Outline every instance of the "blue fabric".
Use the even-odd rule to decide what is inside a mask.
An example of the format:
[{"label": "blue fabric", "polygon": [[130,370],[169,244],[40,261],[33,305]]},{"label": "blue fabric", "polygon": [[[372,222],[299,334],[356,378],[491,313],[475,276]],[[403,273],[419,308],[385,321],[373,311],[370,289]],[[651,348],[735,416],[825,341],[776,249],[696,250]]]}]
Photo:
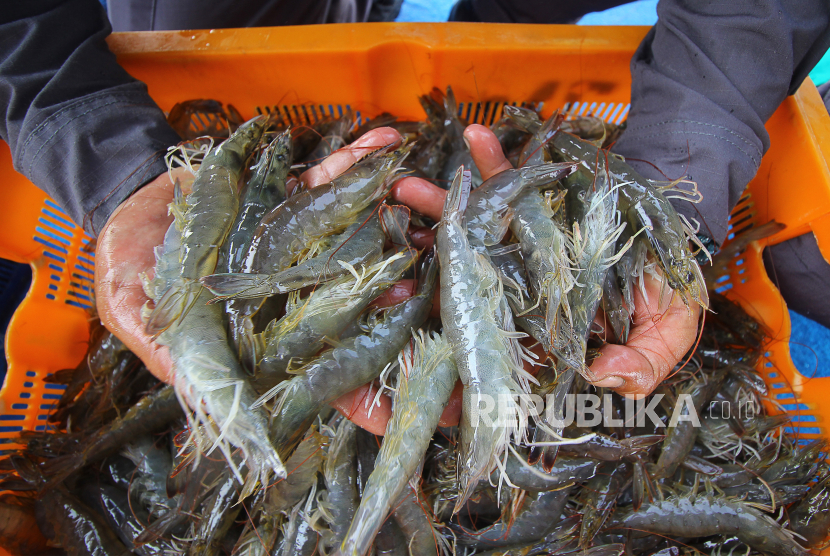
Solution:
[{"label": "blue fabric", "polygon": [[398,22],[443,22],[447,21],[451,9],[455,3],[455,0],[404,0],[401,10],[396,20]]},{"label": "blue fabric", "polygon": [[7,365],[4,349],[5,343],[5,333],[14,312],[27,293],[32,279],[31,269],[29,265],[12,262],[4,259],[0,259],[0,385],[4,381]]},{"label": "blue fabric", "polygon": [[657,20],[657,0],[639,0],[634,2],[611,8],[604,11],[587,14],[577,23],[580,25],[646,25],[650,26],[655,24]]},{"label": "blue fabric", "polygon": [[826,328],[806,317],[794,312],[790,311],[792,330],[791,329],[790,347],[791,357],[796,367],[802,375],[809,378],[816,377],[830,377],[830,329]]},{"label": "blue fabric", "polygon": [[816,86],[818,86],[830,81],[830,51],[828,51],[822,58],[809,75]]}]

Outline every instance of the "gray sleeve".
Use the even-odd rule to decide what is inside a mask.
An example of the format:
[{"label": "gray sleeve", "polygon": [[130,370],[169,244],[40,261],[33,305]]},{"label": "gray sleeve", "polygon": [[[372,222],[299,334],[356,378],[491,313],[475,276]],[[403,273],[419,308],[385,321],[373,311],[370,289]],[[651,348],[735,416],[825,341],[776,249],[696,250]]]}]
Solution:
[{"label": "gray sleeve", "polygon": [[642,42],[632,60],[632,100],[627,129],[612,150],[627,158],[636,169],[649,178],[663,180],[687,176],[697,183],[703,194],[703,202],[697,205],[676,201],[675,205],[682,214],[701,222],[701,233],[721,244],[727,234],[727,219],[747,183],[753,178],[769,145],[769,137],[763,125],[791,90],[795,89],[827,49],[830,38],[830,3],[825,0],[765,0],[743,1],[701,0],[661,0],[658,5],[658,22]]},{"label": "gray sleeve", "polygon": [[106,15],[98,0],[28,0],[20,2],[7,2],[0,14],[0,107],[4,112],[0,121],[0,135],[10,146],[15,168],[64,207],[73,219],[93,235],[98,234],[114,208],[138,188],[166,170],[161,155],[169,147],[180,139],[167,123],[162,112],[149,96],[145,85],[129,76],[118,64],[104,41],[111,31]]}]

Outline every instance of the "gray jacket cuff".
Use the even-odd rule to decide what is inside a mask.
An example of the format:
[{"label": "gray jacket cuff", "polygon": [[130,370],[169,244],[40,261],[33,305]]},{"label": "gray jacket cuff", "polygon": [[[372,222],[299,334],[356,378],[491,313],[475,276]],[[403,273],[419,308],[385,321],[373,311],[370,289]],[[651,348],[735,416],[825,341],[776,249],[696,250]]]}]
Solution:
[{"label": "gray jacket cuff", "polygon": [[176,144],[180,139],[167,123],[163,115],[147,93],[145,85],[135,82],[92,94],[69,102],[37,125],[24,141],[18,143],[14,158],[16,169],[34,183],[39,184],[92,236],[98,235],[114,209],[136,190],[166,170],[163,158],[168,146]]}]

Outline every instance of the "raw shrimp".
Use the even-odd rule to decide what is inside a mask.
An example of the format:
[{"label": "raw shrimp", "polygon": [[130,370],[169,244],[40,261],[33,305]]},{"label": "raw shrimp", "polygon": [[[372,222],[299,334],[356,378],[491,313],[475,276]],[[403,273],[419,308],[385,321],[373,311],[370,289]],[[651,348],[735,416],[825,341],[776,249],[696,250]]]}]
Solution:
[{"label": "raw shrimp", "polygon": [[70,475],[85,465],[98,461],[107,456],[118,452],[125,443],[139,435],[160,430],[182,414],[180,406],[173,387],[166,386],[151,394],[146,396],[123,416],[102,429],[82,447],[80,452],[49,460],[43,467],[44,474],[48,477],[50,486],[58,484]]},{"label": "raw shrimp", "polygon": [[[372,206],[361,212],[356,221],[340,234],[331,237],[331,247],[297,265],[275,274],[250,274],[246,273],[224,274],[216,274],[202,278],[202,282],[218,299],[233,298],[256,298],[290,292],[304,287],[322,283],[346,274],[349,265],[357,269],[373,264],[381,256],[386,236],[377,213],[379,206]],[[390,207],[394,211],[407,210],[403,207]]]},{"label": "raw shrimp", "polygon": [[507,231],[512,212],[509,208],[509,203],[526,190],[552,183],[565,176],[575,168],[574,164],[545,164],[502,171],[490,178],[470,193],[467,208],[464,215],[468,233],[483,245],[488,246],[499,243]]},{"label": "raw shrimp", "polygon": [[253,169],[253,175],[245,186],[237,216],[225,243],[227,255],[225,267],[229,273],[238,272],[241,268],[250,243],[262,217],[287,198],[285,181],[292,164],[291,134],[289,129],[275,137],[262,153],[259,161]]},{"label": "raw shrimp", "polygon": [[327,541],[328,547],[339,547],[342,542],[351,523],[360,501],[357,485],[357,466],[356,439],[357,425],[343,417],[337,427],[334,439],[328,451],[324,471],[326,489],[322,498],[318,502],[318,507],[332,532],[331,537]]},{"label": "raw shrimp", "polygon": [[607,157],[609,173],[619,186],[619,209],[635,233],[645,233],[651,251],[657,258],[670,286],[681,294],[686,302],[697,302],[704,308],[708,307],[708,294],[701,271],[687,243],[694,234],[689,231],[665,196],[619,157],[611,154],[601,153],[599,149],[590,143],[567,133],[556,133],[549,144],[551,149],[557,152],[567,161],[575,161],[582,164],[583,169],[571,175],[575,180],[583,170],[589,175],[593,172],[592,162]]},{"label": "raw shrimp", "polygon": [[181,321],[196,302],[201,290],[200,278],[215,271],[220,247],[226,238],[236,217],[239,202],[237,187],[245,163],[262,134],[267,123],[267,118],[260,116],[239,127],[231,137],[206,155],[196,175],[191,192],[187,197],[183,206],[176,205],[175,210],[180,211],[178,224],[181,231],[181,245],[177,275],[161,296],[153,299],[157,302],[146,324],[147,334],[157,336],[177,321]]},{"label": "raw shrimp", "polygon": [[[231,445],[241,448],[248,475],[240,497],[245,498],[250,494],[258,481],[264,482],[272,471],[278,477],[285,477],[285,469],[274,448],[268,441],[266,416],[263,410],[251,408],[257,397],[229,342],[222,318],[222,308],[218,305],[208,305],[210,294],[206,289],[199,293],[200,302],[196,303],[185,317],[158,337],[157,342],[169,346],[174,374],[174,383],[177,396],[193,410],[197,421],[190,427],[199,446],[212,450],[219,447],[237,478],[242,481],[241,473],[231,457]],[[166,235],[163,247],[156,252],[158,257],[155,280],[144,284],[149,293],[156,293],[172,280],[176,281],[175,266],[169,263],[176,253],[176,245],[183,240],[177,232],[180,217],[176,216]],[[213,445],[201,446],[202,432],[206,433]],[[179,193],[174,201],[178,207],[182,203]]]},{"label": "raw shrimp", "polygon": [[502,515],[502,519],[486,529],[478,531],[471,531],[459,525],[451,524],[450,527],[454,532],[460,545],[484,549],[490,547],[503,547],[534,542],[545,537],[570,535],[577,520],[559,520],[570,494],[570,487],[559,490],[543,492],[529,492],[517,491],[520,508],[514,515]]},{"label": "raw shrimp", "polygon": [[570,315],[566,293],[574,287],[575,282],[567,249],[567,237],[565,231],[559,227],[548,199],[537,191],[527,190],[510,205],[514,211],[514,217],[510,224],[510,228],[519,241],[527,270],[535,303],[539,308],[535,313],[545,315],[545,327],[550,338],[549,342],[557,355],[564,356],[560,350],[568,345],[560,330],[558,314]]},{"label": "raw shrimp", "polygon": [[[673,475],[677,467],[690,451],[697,437],[699,429],[692,420],[681,420],[673,427],[669,425],[657,465],[659,476],[668,477]],[[708,375],[704,373],[704,380],[700,382],[694,382],[684,393],[690,396],[695,412],[699,415],[723,383],[727,370],[723,369]],[[689,410],[684,405],[684,412]]]},{"label": "raw shrimp", "polygon": [[39,527],[46,537],[64,549],[69,556],[122,556],[130,550],[124,545],[110,528],[97,515],[62,486],[45,489],[36,504],[36,514]]},{"label": "raw shrimp", "polygon": [[202,517],[195,529],[189,549],[189,554],[211,556],[218,556],[222,553],[220,545],[223,538],[234,523],[242,508],[237,502],[240,490],[240,486],[232,472],[228,468],[205,504]]},{"label": "raw shrimp", "polygon": [[418,329],[428,317],[432,305],[437,269],[433,258],[425,263],[418,290],[414,296],[399,304],[386,310],[382,319],[367,333],[342,342],[339,346],[324,353],[307,365],[297,370],[294,377],[278,385],[264,396],[262,400],[281,394],[273,413],[271,432],[272,441],[284,455],[290,453],[324,404],[378,377],[386,365],[391,362],[409,340],[412,329]]},{"label": "raw shrimp", "polygon": [[[521,456],[511,452],[504,467],[504,473],[508,482],[523,490],[534,491],[541,491],[556,490],[593,478],[601,462],[588,458],[574,458],[562,457],[557,459],[554,465],[542,472],[528,464]],[[495,483],[499,480],[500,469],[498,469],[491,474],[491,481]]]},{"label": "raw shrimp", "polygon": [[685,537],[703,537],[713,535],[736,535],[740,541],[761,552],[784,556],[808,556],[809,552],[802,548],[793,538],[792,534],[766,515],[739,500],[705,494],[675,495],[644,505],[637,511],[633,511],[617,517],[609,528],[622,527],[644,532]]},{"label": "raw shrimp", "polygon": [[[462,507],[479,481],[489,475],[512,437],[519,439],[526,427],[527,410],[515,402],[514,395],[525,393],[513,375],[522,376],[519,348],[509,312],[502,313],[503,291],[496,271],[484,256],[471,248],[462,219],[470,189],[470,173],[459,168],[449,192],[436,236],[436,247],[441,265],[441,317],[461,379],[464,384],[461,421],[461,448],[459,472],[459,495],[455,511]],[[479,416],[482,400],[492,409],[496,403],[504,405],[508,413],[493,419],[491,414]],[[497,319],[497,312],[502,316],[502,320]]]},{"label": "raw shrimp", "polygon": [[583,505],[583,512],[579,544],[581,548],[586,548],[592,544],[595,536],[611,513],[621,490],[631,475],[631,466],[624,462],[619,464],[615,463],[605,463],[594,478],[589,481],[584,490]]},{"label": "raw shrimp", "polygon": [[326,339],[337,338],[342,330],[349,324],[379,295],[396,283],[417,258],[417,252],[404,245],[388,254],[381,261],[359,271],[350,268],[352,274],[330,282],[311,293],[309,297],[290,307],[283,318],[269,326],[262,334],[262,357],[259,362],[258,386],[269,388],[275,384],[268,384],[283,377],[292,360],[310,357],[323,348]]},{"label": "raw shrimp", "polygon": [[[256,231],[241,271],[247,273],[272,274],[286,270],[308,250],[315,250],[315,245],[327,236],[341,231],[356,220],[362,210],[388,193],[411,147],[405,145],[389,154],[386,147],[363,159],[333,181],[294,195],[265,216]],[[240,340],[242,354],[249,354],[253,351],[252,341],[253,325],[251,318],[261,307],[263,299],[239,301],[235,306],[239,308],[240,320],[237,326],[244,329],[244,337]]]},{"label": "raw shrimp", "polygon": [[392,412],[381,449],[363,494],[359,507],[341,547],[341,554],[359,556],[366,554],[382,523],[392,508],[392,504],[403,494],[426,450],[445,405],[458,378],[449,343],[438,334],[421,334],[414,336],[414,346],[405,346],[398,359],[400,368]]}]

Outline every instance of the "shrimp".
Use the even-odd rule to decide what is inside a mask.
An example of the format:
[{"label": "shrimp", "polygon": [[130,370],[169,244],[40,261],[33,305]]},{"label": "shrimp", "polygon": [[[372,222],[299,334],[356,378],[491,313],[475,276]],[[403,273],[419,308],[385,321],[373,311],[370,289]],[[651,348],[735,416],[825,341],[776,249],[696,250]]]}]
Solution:
[{"label": "shrimp", "polygon": [[532,135],[522,150],[519,160],[519,166],[534,165],[552,161],[546,145],[562,124],[564,117],[556,110],[547,121],[542,122],[537,112],[524,108],[505,105],[504,110],[505,117],[512,121],[517,127]]},{"label": "shrimp", "polygon": [[738,500],[706,494],[691,494],[687,495],[675,495],[644,505],[638,511],[632,511],[615,518],[608,528],[620,527],[663,535],[686,537],[704,537],[714,535],[736,535],[740,541],[761,552],[783,556],[808,556],[809,552],[802,548],[793,538],[792,534],[765,514]]},{"label": "shrimp", "polygon": [[[672,205],[659,190],[617,156],[607,155],[609,173],[620,187],[619,208],[635,233],[643,233],[648,241],[649,248],[657,259],[671,287],[682,295],[685,302],[696,302],[706,309],[708,305],[707,289],[699,266],[690,250],[688,243],[693,234],[688,231]],[[588,162],[607,157],[590,143],[567,133],[556,133],[549,146],[567,161],[575,161],[582,164],[582,168],[570,176],[573,180],[589,180],[593,171]]]},{"label": "shrimp", "polygon": [[414,337],[414,346],[405,346],[398,358],[400,368],[392,413],[374,469],[368,480],[358,509],[340,548],[340,554],[362,556],[366,554],[377,532],[396,501],[403,493],[421,461],[458,377],[449,343],[437,333],[431,335],[421,332]]},{"label": "shrimp", "polygon": [[632,470],[631,465],[625,463],[617,464],[605,463],[595,477],[590,480],[583,491],[584,495],[582,499],[583,507],[583,513],[579,539],[580,548],[586,548],[592,544],[595,537],[611,513],[622,488],[631,476]]},{"label": "shrimp", "polygon": [[617,208],[617,190],[612,177],[604,169],[603,161],[599,161],[594,189],[590,196],[586,201],[586,210],[581,220],[575,224],[569,238],[570,257],[577,270],[574,274],[574,286],[567,293],[570,321],[571,339],[561,351],[566,355],[565,361],[588,378],[592,377],[585,363],[586,344],[591,326],[602,298],[603,286],[608,269],[616,262],[617,258],[614,253],[617,240],[624,226],[619,223]]},{"label": "shrimp", "polygon": [[[347,273],[349,266],[357,268],[371,265],[380,258],[386,238],[377,213],[379,206],[371,206],[363,211],[352,225],[339,235],[331,237],[331,247],[297,265],[275,274],[249,274],[245,273],[225,274],[215,274],[202,278],[202,282],[218,299],[235,298],[256,298],[290,292],[304,287],[326,282]],[[408,219],[408,209],[401,206],[394,206],[387,210],[397,211],[406,210]]]},{"label": "shrimp", "polygon": [[310,517],[314,509],[314,503],[316,499],[316,486],[313,486],[305,499],[296,504],[289,514],[287,523],[283,525],[282,556],[312,556],[315,552],[320,540],[319,535],[313,528],[310,521]]},{"label": "shrimp", "polygon": [[351,110],[347,109],[346,113],[334,122],[333,126],[329,130],[306,159],[307,167],[312,167],[317,165],[334,152],[346,145],[348,142],[351,128],[354,124],[354,119]]},{"label": "shrimp", "polygon": [[317,474],[323,467],[325,460],[325,448],[328,443],[328,439],[313,427],[290,457],[285,462],[288,476],[271,487],[266,495],[266,503],[270,512],[288,511],[297,504],[303,501],[308,490],[317,483]]},{"label": "shrimp", "polygon": [[339,346],[325,352],[312,362],[297,370],[294,377],[278,385],[262,397],[261,402],[280,393],[280,398],[273,412],[271,431],[271,439],[283,455],[292,452],[300,437],[311,423],[324,404],[378,377],[409,340],[412,329],[418,329],[426,320],[431,310],[437,271],[437,265],[431,257],[426,263],[416,295],[386,311],[382,319],[367,333],[342,342]]},{"label": "shrimp", "polygon": [[[669,426],[660,456],[657,463],[658,472],[660,477],[669,477],[673,475],[677,468],[692,448],[697,437],[699,429],[692,420],[678,421],[674,427]],[[727,369],[722,369],[709,375],[704,374],[705,381],[693,383],[684,393],[690,395],[695,411],[699,414],[705,407],[720,388],[726,376]]]},{"label": "shrimp", "polygon": [[505,296],[509,306],[513,313],[514,323],[541,344],[546,353],[550,353],[552,349],[551,338],[546,328],[544,317],[533,313],[534,307],[529,297],[525,295],[529,288],[529,284],[522,255],[516,251],[505,252],[489,251],[489,256],[494,267],[498,272],[505,289]]},{"label": "shrimp", "polygon": [[564,444],[558,447],[560,451],[572,457],[586,457],[605,461],[614,462],[633,457],[647,450],[652,446],[665,439],[663,435],[640,435],[618,440],[596,432],[593,437],[579,444]]},{"label": "shrimp", "polygon": [[790,524],[793,531],[804,537],[810,547],[817,548],[824,548],[830,535],[830,475],[825,472],[824,476],[812,487],[803,500],[789,510]]},{"label": "shrimp", "polygon": [[[272,274],[286,270],[308,250],[314,250],[317,243],[327,236],[340,232],[355,221],[362,210],[388,193],[412,146],[405,145],[389,154],[387,148],[381,149],[359,162],[331,182],[294,195],[265,216],[256,231],[241,270],[245,273]],[[239,311],[238,322],[233,325],[244,332],[245,337],[240,340],[242,354],[251,353],[253,324],[250,318],[262,307],[263,299],[253,300],[241,300],[235,305]]]},{"label": "shrimp", "polygon": [[403,533],[408,549],[407,553],[412,555],[435,556],[440,552],[444,555],[448,553],[449,543],[441,534],[436,525],[434,517],[430,510],[428,502],[425,498],[419,486],[411,482],[397,501],[393,503],[394,509],[392,515],[394,520],[398,525]]},{"label": "shrimp", "polygon": [[123,445],[137,436],[160,430],[182,414],[173,387],[166,386],[144,397],[124,415],[103,428],[77,452],[49,460],[43,465],[43,473],[49,479],[48,488],[58,484],[84,466],[102,459],[119,451]]},{"label": "shrimp", "polygon": [[567,294],[574,286],[575,282],[567,249],[567,237],[565,232],[556,221],[553,210],[542,194],[534,190],[527,190],[510,204],[515,214],[510,223],[510,228],[518,239],[527,270],[530,286],[540,313],[545,314],[545,327],[552,349],[559,354],[565,343],[559,330],[558,317],[560,312],[566,315],[570,313]]},{"label": "shrimp", "polygon": [[225,267],[229,273],[238,272],[242,265],[254,233],[262,217],[286,199],[286,186],[285,181],[292,164],[292,154],[291,133],[288,129],[275,137],[262,153],[259,161],[253,168],[253,175],[245,186],[238,213],[225,243],[227,255]]},{"label": "shrimp", "polygon": [[558,490],[541,492],[519,492],[517,501],[522,507],[513,515],[502,515],[502,519],[484,530],[472,531],[460,525],[450,523],[449,527],[455,533],[458,544],[482,549],[525,544],[538,541],[544,537],[548,542],[556,538],[570,537],[579,519],[560,520],[571,489],[566,488]]},{"label": "shrimp", "polygon": [[223,553],[220,545],[222,540],[234,523],[242,508],[240,504],[235,504],[240,490],[238,482],[231,471],[227,469],[213,493],[203,506],[203,515],[195,529],[189,549],[190,553],[209,556],[218,556]]},{"label": "shrimp", "polygon": [[410,552],[406,543],[406,539],[400,528],[394,520],[386,520],[379,531],[374,544],[374,550],[375,556],[410,556]]},{"label": "shrimp", "polygon": [[[230,345],[222,319],[222,308],[218,305],[208,305],[210,294],[206,289],[199,293],[200,302],[195,304],[184,318],[157,337],[157,343],[169,346],[173,369],[176,394],[183,406],[190,406],[200,427],[192,424],[193,438],[198,444],[204,431],[213,443],[209,450],[219,448],[239,481],[243,481],[241,473],[231,456],[231,444],[241,449],[248,473],[240,497],[245,498],[250,494],[258,481],[265,481],[271,472],[280,477],[285,477],[285,469],[273,446],[268,442],[266,417],[263,410],[251,408],[256,398],[256,394]],[[181,211],[173,209],[176,216],[165,237],[165,243],[157,252],[156,277],[144,287],[152,293],[157,293],[170,283],[178,279],[175,265],[169,264],[182,237],[178,232]],[[179,190],[173,202],[178,208],[183,204]]]},{"label": "shrimp", "polygon": [[119,556],[129,553],[128,549],[108,526],[90,509],[62,486],[44,490],[36,505],[36,513],[38,524],[45,537],[63,548],[69,556]]},{"label": "shrimp", "polygon": [[143,544],[137,544],[136,539],[144,529],[144,525],[150,521],[150,516],[143,508],[132,506],[127,492],[107,484],[93,484],[89,481],[83,484],[79,490],[80,500],[92,509],[96,509],[100,511],[110,527],[124,544],[133,552],[140,556],[160,556],[175,551],[174,545],[165,539],[159,539]]},{"label": "shrimp", "polygon": [[483,245],[488,246],[500,243],[507,230],[513,212],[509,208],[509,203],[526,190],[549,184],[567,175],[575,168],[574,164],[566,163],[564,164],[544,164],[536,166],[527,166],[520,169],[509,169],[496,174],[470,193],[467,209],[464,214],[468,233]]},{"label": "shrimp", "polygon": [[192,185],[192,192],[187,196],[184,206],[176,206],[180,212],[181,245],[177,275],[161,296],[155,299],[156,305],[146,323],[147,333],[155,337],[167,329],[175,322],[183,319],[196,302],[201,290],[200,278],[213,272],[216,266],[220,248],[227,236],[236,217],[239,203],[237,185],[247,160],[263,132],[268,119],[260,116],[239,127],[231,137],[206,155]]},{"label": "shrimp", "polygon": [[[512,374],[523,377],[517,340],[509,310],[501,310],[504,303],[502,286],[496,271],[484,256],[471,248],[462,219],[470,189],[470,173],[459,168],[449,192],[436,236],[436,247],[441,265],[441,312],[442,320],[464,388],[462,401],[459,494],[455,511],[462,507],[480,480],[488,476],[511,438],[522,438],[527,420],[527,410],[514,400],[514,395],[526,393]],[[489,402],[491,411],[495,403],[504,404],[509,413],[492,420],[491,415],[479,416],[482,401]]]},{"label": "shrimp", "polygon": [[[518,488],[530,491],[540,491],[557,490],[573,484],[591,479],[596,474],[601,462],[590,458],[570,458],[566,457],[558,458],[555,463],[543,473],[529,465],[522,456],[511,451],[503,471],[510,483]],[[500,470],[496,470],[491,475],[491,482],[498,482]]]},{"label": "shrimp", "polygon": [[326,486],[324,494],[318,502],[318,508],[321,512],[331,531],[330,537],[326,540],[326,544],[330,547],[340,546],[352,521],[360,501],[357,485],[357,464],[356,441],[357,425],[346,418],[342,418],[336,430],[336,434],[328,452],[324,469],[324,475]]},{"label": "shrimp", "polygon": [[316,290],[306,299],[289,308],[284,317],[268,326],[262,335],[262,357],[259,363],[260,374],[257,379],[259,387],[267,386],[268,382],[279,378],[288,370],[291,360],[310,357],[322,349],[326,338],[334,338],[366,308],[372,300],[392,286],[417,259],[417,252],[404,244],[384,257],[381,261],[364,269],[359,273],[354,269],[350,269],[354,274],[335,280]]},{"label": "shrimp", "polygon": [[121,453],[136,465],[130,484],[130,493],[149,509],[150,515],[157,515],[170,509],[170,501],[166,492],[166,485],[167,477],[173,466],[172,456],[166,446],[157,447],[153,437],[149,435],[144,435],[125,446]]}]

